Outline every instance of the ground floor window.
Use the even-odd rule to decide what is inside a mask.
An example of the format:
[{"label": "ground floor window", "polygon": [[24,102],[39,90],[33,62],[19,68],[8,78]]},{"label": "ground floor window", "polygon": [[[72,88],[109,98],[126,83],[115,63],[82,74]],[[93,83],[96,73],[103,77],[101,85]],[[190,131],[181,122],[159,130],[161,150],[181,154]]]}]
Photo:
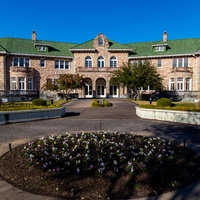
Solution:
[{"label": "ground floor window", "polygon": [[185,78],[180,77],[176,78],[170,78],[169,81],[169,90],[174,90],[181,91],[185,90],[190,91],[192,90],[192,85],[191,78]]},{"label": "ground floor window", "polygon": [[26,86],[25,79],[26,81],[25,77],[19,77],[18,80],[18,89],[21,90],[25,90],[26,88]]},{"label": "ground floor window", "polygon": [[177,78],[177,90],[179,91],[184,90],[184,82],[183,78]]},{"label": "ground floor window", "polygon": [[11,77],[10,90],[16,90],[17,85],[16,81],[16,77]]},{"label": "ground floor window", "polygon": [[33,78],[31,77],[29,77],[27,83],[28,81],[28,85],[27,89],[29,90],[33,90]]}]

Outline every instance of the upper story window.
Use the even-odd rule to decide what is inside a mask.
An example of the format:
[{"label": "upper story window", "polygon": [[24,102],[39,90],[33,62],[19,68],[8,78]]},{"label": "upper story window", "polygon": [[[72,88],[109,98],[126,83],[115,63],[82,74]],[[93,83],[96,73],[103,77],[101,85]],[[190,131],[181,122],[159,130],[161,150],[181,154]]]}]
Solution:
[{"label": "upper story window", "polygon": [[55,69],[69,69],[69,61],[65,60],[55,60]]},{"label": "upper story window", "polygon": [[157,66],[158,68],[162,67],[162,61],[163,60],[159,59],[157,61]]},{"label": "upper story window", "polygon": [[99,68],[103,68],[104,66],[104,59],[101,55],[98,59],[98,66]]},{"label": "upper story window", "polygon": [[39,46],[38,45],[38,50],[41,51],[47,51],[47,47],[43,45]]},{"label": "upper story window", "polygon": [[99,37],[98,40],[98,45],[100,46],[104,45],[104,41],[103,37]]},{"label": "upper story window", "polygon": [[178,67],[188,67],[189,66],[188,62],[188,58],[173,58],[172,65],[173,68]]},{"label": "upper story window", "polygon": [[89,56],[88,55],[85,59],[85,67],[92,67],[92,58]]},{"label": "upper story window", "polygon": [[115,56],[112,56],[110,59],[110,67],[114,67],[112,68],[117,67],[117,60]]},{"label": "upper story window", "polygon": [[40,67],[44,68],[45,66],[45,59],[40,59]]},{"label": "upper story window", "polygon": [[164,49],[165,51],[164,46],[156,46],[156,50],[157,52],[160,51],[164,51]]},{"label": "upper story window", "polygon": [[28,58],[18,57],[14,57],[13,60],[13,65],[19,67],[29,67],[30,65],[29,66],[30,59]]}]

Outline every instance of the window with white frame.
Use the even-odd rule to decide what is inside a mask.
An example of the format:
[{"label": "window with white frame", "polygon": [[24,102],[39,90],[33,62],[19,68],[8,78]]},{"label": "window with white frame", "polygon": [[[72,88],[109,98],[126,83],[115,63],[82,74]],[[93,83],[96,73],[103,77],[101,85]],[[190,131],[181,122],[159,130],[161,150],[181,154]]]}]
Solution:
[{"label": "window with white frame", "polygon": [[21,90],[25,90],[26,88],[26,81],[25,77],[19,77],[18,80],[18,89]]},{"label": "window with white frame", "polygon": [[157,61],[157,66],[158,68],[162,67],[162,61],[163,60],[159,59]]},{"label": "window with white frame", "polygon": [[17,87],[16,81],[16,77],[11,77],[10,82],[11,82],[10,85],[10,90],[16,90],[16,85]]},{"label": "window with white frame", "polygon": [[85,59],[85,67],[92,67],[92,58],[89,56],[88,55]]},{"label": "window with white frame", "polygon": [[98,45],[100,46],[104,45],[104,41],[103,37],[99,37],[98,40]]},{"label": "window with white frame", "polygon": [[174,90],[175,88],[174,78],[170,78],[169,81],[169,90]]},{"label": "window with white frame", "polygon": [[99,68],[103,68],[104,66],[104,59],[101,55],[98,59],[98,66]]},{"label": "window with white frame", "polygon": [[114,56],[113,55],[110,59],[110,67],[113,68],[117,67],[117,58]]},{"label": "window with white frame", "polygon": [[177,90],[180,91],[184,90],[184,79],[182,78],[177,78]]},{"label": "window with white frame", "polygon": [[40,67],[43,68],[44,68],[46,63],[45,60],[46,59],[40,59]]},{"label": "window with white frame", "polygon": [[185,82],[186,82],[185,86],[185,90],[190,91],[191,89],[191,78],[186,78]]},{"label": "window with white frame", "polygon": [[189,66],[188,62],[188,58],[173,58],[172,62],[172,66],[173,68],[180,67],[188,67]]},{"label": "window with white frame", "polygon": [[28,58],[18,57],[14,57],[13,60],[13,65],[17,67],[29,67],[30,63],[29,65],[30,59]]},{"label": "window with white frame", "polygon": [[33,90],[33,78],[31,77],[29,77],[27,81],[28,85],[27,89],[29,90]]},{"label": "window with white frame", "polygon": [[164,46],[156,46],[156,50],[157,52],[160,51],[164,51]]},{"label": "window with white frame", "polygon": [[41,51],[46,51],[47,49],[47,47],[43,45],[39,45],[41,46],[38,46],[38,50]]},{"label": "window with white frame", "polygon": [[65,60],[55,60],[55,69],[69,69],[69,61]]}]

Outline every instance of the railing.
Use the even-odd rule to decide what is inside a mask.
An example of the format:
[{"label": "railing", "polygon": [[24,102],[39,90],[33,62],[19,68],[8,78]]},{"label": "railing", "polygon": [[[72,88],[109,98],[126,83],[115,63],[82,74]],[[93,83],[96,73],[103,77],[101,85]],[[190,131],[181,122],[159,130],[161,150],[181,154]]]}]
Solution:
[{"label": "railing", "polygon": [[33,90],[35,91],[23,90],[0,90],[0,101],[4,102],[8,102],[23,101],[30,101],[35,98],[39,98],[39,91]]},{"label": "railing", "polygon": [[173,70],[171,71],[172,73],[179,72],[187,72],[192,73],[193,71],[194,70],[190,67],[176,67],[171,69]]},{"label": "railing", "polygon": [[33,72],[34,69],[29,67],[16,67],[12,66],[11,68],[10,66],[10,72]]},{"label": "railing", "polygon": [[114,71],[121,68],[117,67],[100,67],[102,68],[98,67],[77,67],[76,70],[76,72],[110,72]]}]

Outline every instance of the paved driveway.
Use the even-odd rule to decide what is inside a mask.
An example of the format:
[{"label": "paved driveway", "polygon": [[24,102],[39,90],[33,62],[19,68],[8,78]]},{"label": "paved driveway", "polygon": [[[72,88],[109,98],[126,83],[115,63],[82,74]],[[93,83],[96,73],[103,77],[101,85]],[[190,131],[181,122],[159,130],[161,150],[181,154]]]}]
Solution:
[{"label": "paved driveway", "polygon": [[181,142],[185,139],[187,140],[187,144],[191,146],[193,149],[198,150],[200,149],[200,126],[189,125],[183,124],[179,124],[168,122],[140,119],[135,113],[135,105],[128,100],[122,99],[108,99],[113,103],[113,107],[103,108],[91,108],[90,105],[92,101],[90,98],[86,100],[78,100],[72,101],[66,104],[66,115],[62,118],[58,119],[44,120],[30,122],[18,123],[12,124],[0,125],[0,145],[14,141],[20,139],[50,134],[62,134],[66,132],[78,131],[103,130],[121,131],[137,133],[142,134],[159,136],[167,138]]},{"label": "paved driveway", "polygon": [[[189,125],[149,120],[144,120],[135,115],[135,105],[127,100],[121,99],[109,99],[113,104],[113,106],[108,108],[90,108],[90,104],[92,100],[79,100],[70,102],[66,104],[66,114],[63,118],[57,119],[28,122],[12,124],[0,125],[0,145],[12,142],[16,140],[34,137],[44,136],[50,134],[62,134],[66,132],[100,130],[106,130],[132,132],[138,134],[158,136],[180,143],[185,139],[187,140],[187,145],[194,150],[200,153],[200,126]],[[27,199],[36,200],[58,200],[58,198],[44,197],[24,192],[8,184],[4,181],[0,179],[0,197],[4,200],[8,199],[13,200],[23,200]],[[177,191],[153,198],[142,198],[145,199],[163,199],[167,200],[172,199],[185,199],[196,200],[200,198],[200,180],[192,185],[181,190]]]}]

